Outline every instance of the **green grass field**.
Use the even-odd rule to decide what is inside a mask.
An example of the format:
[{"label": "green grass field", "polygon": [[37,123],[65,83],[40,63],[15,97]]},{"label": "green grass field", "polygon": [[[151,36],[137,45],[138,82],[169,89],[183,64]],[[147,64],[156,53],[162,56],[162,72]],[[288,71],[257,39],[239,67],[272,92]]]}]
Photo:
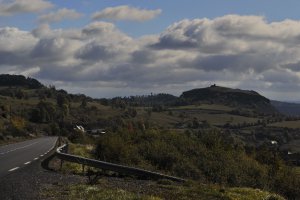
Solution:
[{"label": "green grass field", "polygon": [[297,167],[295,168],[298,176],[300,179],[300,167]]},{"label": "green grass field", "polygon": [[179,122],[181,121],[179,117],[173,115],[173,116],[168,115],[166,112],[156,113],[153,112],[151,115],[151,117],[149,119],[150,123],[154,124],[155,125],[160,127],[164,127],[169,128],[174,127],[174,124]]},{"label": "green grass field", "polygon": [[199,104],[201,105],[196,105],[180,106],[171,108],[171,110],[208,110],[225,111],[232,111],[234,108],[228,106],[216,104]]},{"label": "green grass field", "polygon": [[[71,154],[87,158],[94,158],[91,152],[94,148],[94,146],[90,145],[85,145],[69,143],[69,146],[68,153]],[[82,172],[82,165],[80,164],[69,162],[64,162],[63,166],[62,167],[62,172],[67,173],[81,174]]]},{"label": "green grass field", "polygon": [[268,126],[277,127],[283,127],[292,128],[297,129],[295,128],[300,128],[300,122],[299,120],[297,121],[286,121],[274,123],[268,125]]},{"label": "green grass field", "polygon": [[172,128],[175,124],[180,123],[186,123],[190,122],[196,118],[199,122],[203,121],[207,121],[210,125],[223,125],[227,123],[234,125],[246,123],[256,123],[260,118],[247,117],[238,115],[230,114],[227,112],[233,109],[227,106],[219,105],[204,104],[199,106],[192,106],[194,105],[186,106],[174,107],[170,108],[166,111],[160,112],[151,112],[151,115],[148,115],[146,111],[142,109],[137,109],[138,113],[138,118],[148,119],[150,123],[151,123],[160,127],[168,128]]},{"label": "green grass field", "polygon": [[288,150],[294,153],[300,153],[300,140],[294,140],[292,141],[291,141],[288,143],[281,146],[282,149],[290,149]]},{"label": "green grass field", "polygon": [[200,112],[196,113],[191,113],[190,115],[193,119],[194,117],[201,121],[207,120],[206,121],[213,125],[223,125],[227,123],[234,124],[241,124],[245,122],[248,123],[253,123],[257,122],[258,118],[253,118],[236,115],[229,114],[225,113],[215,114],[211,113]]}]

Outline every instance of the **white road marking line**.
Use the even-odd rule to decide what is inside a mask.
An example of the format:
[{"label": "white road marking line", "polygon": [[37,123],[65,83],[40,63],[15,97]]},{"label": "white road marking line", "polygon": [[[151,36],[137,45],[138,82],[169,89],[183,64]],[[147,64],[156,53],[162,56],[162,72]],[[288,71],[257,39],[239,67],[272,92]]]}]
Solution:
[{"label": "white road marking line", "polygon": [[33,159],[35,160],[39,159],[37,158],[37,157]]},{"label": "white road marking line", "polygon": [[53,147],[48,150],[49,153],[52,149],[54,149],[55,148],[58,138],[54,141]]},{"label": "white road marking line", "polygon": [[41,154],[40,157],[43,157],[43,154]]},{"label": "white road marking line", "polygon": [[29,161],[23,164],[27,165],[31,163],[31,162],[32,161]]},{"label": "white road marking line", "polygon": [[16,167],[14,168],[13,168],[7,171],[11,172],[16,170],[20,167]]},{"label": "white road marking line", "polygon": [[28,145],[25,145],[25,146],[10,150],[5,152],[1,152],[0,155],[1,155],[14,151],[28,147],[33,145],[39,142],[35,142]]}]

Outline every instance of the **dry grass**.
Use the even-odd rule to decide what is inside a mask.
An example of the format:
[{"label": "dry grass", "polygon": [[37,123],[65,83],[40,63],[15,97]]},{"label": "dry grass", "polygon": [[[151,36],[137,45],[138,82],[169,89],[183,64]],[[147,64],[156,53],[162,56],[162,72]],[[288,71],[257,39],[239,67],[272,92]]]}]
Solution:
[{"label": "dry grass", "polygon": [[281,127],[285,128],[284,127],[288,128],[292,128],[297,129],[295,128],[300,128],[300,122],[299,120],[297,121],[287,121],[279,122],[267,125],[269,126],[276,127]]},{"label": "dry grass", "polygon": [[[68,153],[71,154],[87,158],[94,158],[92,153],[91,152],[94,148],[94,146],[92,145],[87,145],[75,144],[69,143],[69,146]],[[68,162],[64,162],[63,166],[62,167],[62,172],[67,173],[81,174],[83,172],[82,165],[80,164]]]},{"label": "dry grass", "polygon": [[[95,199],[110,200],[163,200],[161,199],[172,200],[174,199],[179,200],[255,200],[285,200],[281,196],[257,189],[247,188],[221,188],[220,186],[199,184],[189,184],[184,186],[169,184],[166,185],[162,184],[149,184],[149,190],[141,191],[141,188],[134,186],[128,188],[128,183],[125,181],[126,186],[120,185],[112,187],[99,183],[95,185],[78,184],[63,186],[57,190],[58,189],[49,188],[43,192],[42,196],[45,198],[60,199],[86,199],[91,200]],[[62,197],[62,191],[64,195]]]},{"label": "dry grass", "polygon": [[216,104],[199,104],[201,105],[196,105],[180,106],[171,108],[171,110],[211,110],[220,111],[224,111],[229,112],[227,111],[232,111],[234,108],[228,106]]}]

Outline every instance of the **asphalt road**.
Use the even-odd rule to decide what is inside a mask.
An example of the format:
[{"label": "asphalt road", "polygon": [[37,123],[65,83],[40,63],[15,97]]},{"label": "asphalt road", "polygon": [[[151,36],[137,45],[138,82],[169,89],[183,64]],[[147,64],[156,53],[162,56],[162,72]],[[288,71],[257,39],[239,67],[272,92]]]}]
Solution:
[{"label": "asphalt road", "polygon": [[0,178],[30,164],[31,163],[41,158],[46,155],[49,151],[53,149],[57,140],[57,137],[42,137],[44,138],[40,138],[26,141],[12,144],[3,146],[0,147]]}]

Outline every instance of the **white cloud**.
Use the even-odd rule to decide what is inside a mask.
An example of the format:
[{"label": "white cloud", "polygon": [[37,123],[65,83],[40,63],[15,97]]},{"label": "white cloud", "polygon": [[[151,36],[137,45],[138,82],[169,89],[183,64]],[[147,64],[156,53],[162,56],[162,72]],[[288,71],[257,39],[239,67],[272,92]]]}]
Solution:
[{"label": "white cloud", "polygon": [[[172,92],[177,94],[181,91],[195,87],[202,87],[214,83],[221,84],[226,86],[257,90],[277,97],[280,92],[284,98],[284,92],[296,91],[300,89],[300,43],[299,39],[300,31],[300,21],[285,20],[287,21],[269,23],[261,16],[245,16],[231,15],[213,19],[182,20],[170,26],[159,35],[146,36],[135,39],[120,31],[114,24],[100,21],[91,23],[82,28],[72,29],[52,29],[47,25],[42,24],[36,29],[30,32],[8,27],[0,29],[0,71],[15,72],[23,72],[32,75],[37,78],[57,82],[63,85],[82,87],[94,87],[117,88],[110,91],[150,91]],[[276,88],[292,88],[280,90]]]},{"label": "white cloud", "polygon": [[117,20],[121,20],[140,21],[145,21],[150,20],[158,16],[162,11],[159,9],[153,10],[149,10],[132,7],[125,5],[123,6],[111,7],[105,8],[105,9],[95,13],[92,15],[92,19],[97,20],[102,19]]},{"label": "white cloud", "polygon": [[49,25],[50,24],[40,24],[37,28],[32,30],[31,33],[34,37],[41,39],[58,37],[74,39],[75,40],[80,40],[82,36],[82,34],[80,30],[76,29],[56,29],[52,30]]},{"label": "white cloud", "polygon": [[3,52],[10,52],[14,53],[20,51],[27,51],[31,49],[36,43],[38,40],[34,37],[28,32],[19,30],[18,28],[10,27],[3,27],[5,28],[0,28],[0,51]]},{"label": "white cloud", "polygon": [[119,30],[114,24],[106,22],[98,21],[100,22],[94,22],[84,27],[81,32],[84,38],[84,39],[88,40],[95,39],[99,41],[101,40],[102,43],[125,43],[131,41],[132,39],[124,33]]},{"label": "white cloud", "polygon": [[39,22],[44,23],[49,23],[58,22],[64,20],[70,19],[72,20],[77,19],[83,16],[84,15],[72,9],[68,9],[64,8],[62,9],[60,9],[54,12],[49,13],[44,15],[42,15],[38,18]]},{"label": "white cloud", "polygon": [[[265,51],[270,48],[281,49],[282,45],[287,45],[289,41],[292,41],[300,31],[300,23],[295,21],[291,22],[286,21],[274,23],[267,23],[263,17],[259,16],[247,16],[230,15],[222,17],[216,18],[212,20],[206,19],[183,20],[168,27],[160,36],[160,41],[154,47],[166,49],[180,49],[184,48],[197,49],[205,53],[218,53],[227,54],[239,52],[261,51]],[[257,49],[258,45],[262,48]]]},{"label": "white cloud", "polygon": [[[37,39],[28,32],[26,31],[22,31],[17,28],[7,27],[3,27],[5,28],[0,28],[0,66],[4,66],[5,68],[8,66],[15,66],[12,68],[17,68],[19,64],[20,66],[24,64],[27,68],[29,54],[30,52],[34,47],[38,41],[38,39]],[[9,69],[8,72],[10,71]]]},{"label": "white cloud", "polygon": [[191,52],[198,52],[198,57],[191,61],[187,59],[183,62],[185,66],[201,69],[208,71],[212,70],[217,71],[227,70],[248,72],[249,70],[253,70],[257,72],[261,72],[273,68],[281,68],[280,64],[289,63],[296,60],[300,53],[297,47],[299,42],[297,38],[300,33],[300,23],[297,21],[287,21],[272,23],[266,22],[264,18],[259,16],[244,16],[230,15],[211,20],[207,19],[184,20],[176,23],[167,28],[159,37],[159,41],[151,45],[152,48],[160,50],[185,50]]},{"label": "white cloud", "polygon": [[72,40],[68,38],[63,38],[58,36],[58,37],[46,39],[40,39],[38,43],[36,44],[34,49],[32,50],[31,55],[32,59],[46,59],[42,61],[49,61],[56,62],[61,60],[65,60],[71,57],[76,49],[80,47],[80,43],[76,41]]},{"label": "white cloud", "polygon": [[4,2],[0,2],[0,16],[8,16],[25,13],[34,13],[42,11],[53,7],[54,6],[51,2],[43,0],[30,0],[30,2],[27,0],[10,0],[12,1]]}]

